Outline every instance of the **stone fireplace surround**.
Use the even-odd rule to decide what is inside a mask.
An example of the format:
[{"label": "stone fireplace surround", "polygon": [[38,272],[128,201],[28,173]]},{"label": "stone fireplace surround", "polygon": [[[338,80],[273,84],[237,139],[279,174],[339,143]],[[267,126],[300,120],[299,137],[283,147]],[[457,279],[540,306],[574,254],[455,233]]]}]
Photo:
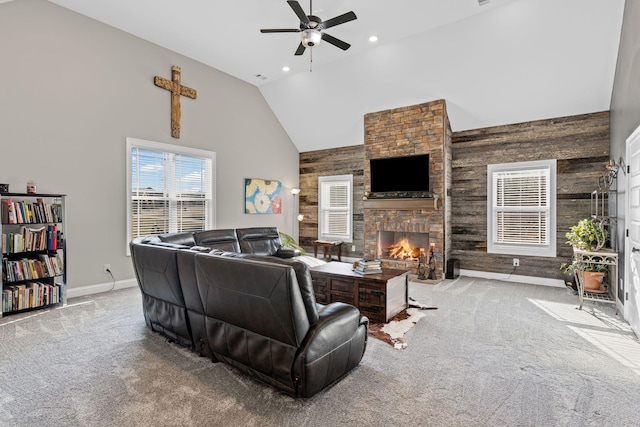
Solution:
[{"label": "stone fireplace surround", "polygon": [[[450,249],[450,209],[447,202],[447,190],[451,177],[451,131],[443,99],[422,104],[382,111],[365,115],[365,154],[364,174],[365,194],[370,192],[369,159],[376,158],[430,153],[430,180],[431,192],[435,194],[435,198],[401,199],[368,199],[365,195],[364,206],[364,257],[374,257],[378,255],[378,232],[383,231],[428,233],[429,243],[435,245],[436,275],[438,279],[442,279],[447,256]],[[383,259],[383,266],[407,269],[416,274],[417,261],[392,261]]]}]

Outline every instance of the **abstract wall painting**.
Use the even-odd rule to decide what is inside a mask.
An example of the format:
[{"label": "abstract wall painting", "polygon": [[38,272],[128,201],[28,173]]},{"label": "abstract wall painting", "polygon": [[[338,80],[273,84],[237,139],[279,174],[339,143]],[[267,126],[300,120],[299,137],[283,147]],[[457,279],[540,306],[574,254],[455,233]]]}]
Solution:
[{"label": "abstract wall painting", "polygon": [[280,181],[249,178],[245,178],[245,213],[250,214],[282,214],[282,185]]}]

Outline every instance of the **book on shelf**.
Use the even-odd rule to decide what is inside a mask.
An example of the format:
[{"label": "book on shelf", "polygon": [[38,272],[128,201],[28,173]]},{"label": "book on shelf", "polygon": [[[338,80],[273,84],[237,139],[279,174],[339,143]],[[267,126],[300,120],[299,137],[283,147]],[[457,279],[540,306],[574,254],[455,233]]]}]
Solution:
[{"label": "book on shelf", "polygon": [[6,224],[53,223],[58,223],[62,221],[62,205],[59,203],[46,204],[42,198],[38,198],[36,202],[31,203],[25,200],[19,201],[13,201],[9,198],[2,199],[1,208],[2,213],[1,216],[2,223]]},{"label": "book on shelf", "polygon": [[2,199],[2,223],[9,224],[16,224],[17,222],[15,214],[15,206],[10,198]]},{"label": "book on shelf", "polygon": [[61,291],[62,285],[58,284],[53,285],[39,282],[28,282],[24,284],[14,285],[7,287],[2,290],[2,312],[9,312],[44,306],[59,303],[62,294]]}]

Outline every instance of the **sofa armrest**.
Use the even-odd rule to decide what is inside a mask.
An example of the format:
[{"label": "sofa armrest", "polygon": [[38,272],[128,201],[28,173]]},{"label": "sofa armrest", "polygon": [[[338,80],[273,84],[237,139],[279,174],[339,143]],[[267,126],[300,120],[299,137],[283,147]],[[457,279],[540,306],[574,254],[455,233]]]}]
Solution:
[{"label": "sofa armrest", "polygon": [[302,346],[301,353],[305,354],[306,363],[309,363],[329,353],[353,338],[359,328],[364,325],[368,330],[368,318],[362,315],[358,309],[351,305],[339,302],[335,302],[324,306],[319,312],[319,320],[309,331]]},{"label": "sofa armrest", "polygon": [[301,253],[299,250],[293,249],[284,248],[280,247],[282,248],[278,248],[277,252],[274,255],[280,258],[291,258],[296,257],[301,255]]},{"label": "sofa armrest", "polygon": [[360,313],[358,309],[348,304],[337,302],[325,306],[319,310],[319,320],[308,332],[304,340],[294,363],[292,374],[292,378],[295,390],[297,396],[309,397],[343,377],[358,365],[364,354],[367,341],[368,319]]}]

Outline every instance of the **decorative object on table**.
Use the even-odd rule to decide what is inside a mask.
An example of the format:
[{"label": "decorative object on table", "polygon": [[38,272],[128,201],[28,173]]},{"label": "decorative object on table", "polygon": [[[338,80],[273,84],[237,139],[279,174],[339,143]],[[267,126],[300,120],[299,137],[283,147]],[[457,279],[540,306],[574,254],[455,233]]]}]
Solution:
[{"label": "decorative object on table", "polygon": [[282,185],[280,181],[249,178],[245,180],[245,213],[250,214],[282,214]]},{"label": "decorative object on table", "polygon": [[434,251],[435,251],[435,244],[431,242],[430,246],[429,261],[429,279],[434,281],[437,277],[436,276],[436,267]]},{"label": "decorative object on table", "polygon": [[171,80],[169,80],[159,76],[154,76],[154,84],[159,87],[171,92],[171,136],[174,138],[180,138],[180,120],[181,116],[180,105],[180,96],[185,96],[192,99],[196,99],[197,94],[196,90],[185,86],[181,85],[181,68],[177,66],[172,66],[172,75]]},{"label": "decorative object on table", "polygon": [[4,193],[9,192],[9,184],[0,184],[0,192]]},{"label": "decorative object on table", "polygon": [[35,181],[33,180],[29,180],[27,183],[26,188],[26,192],[29,194],[36,194],[37,192],[37,186]]},{"label": "decorative object on table", "polygon": [[417,279],[421,280],[425,280],[427,279],[426,275],[426,271],[428,263],[426,255],[423,248],[420,248],[420,253],[418,257],[417,278]]}]

